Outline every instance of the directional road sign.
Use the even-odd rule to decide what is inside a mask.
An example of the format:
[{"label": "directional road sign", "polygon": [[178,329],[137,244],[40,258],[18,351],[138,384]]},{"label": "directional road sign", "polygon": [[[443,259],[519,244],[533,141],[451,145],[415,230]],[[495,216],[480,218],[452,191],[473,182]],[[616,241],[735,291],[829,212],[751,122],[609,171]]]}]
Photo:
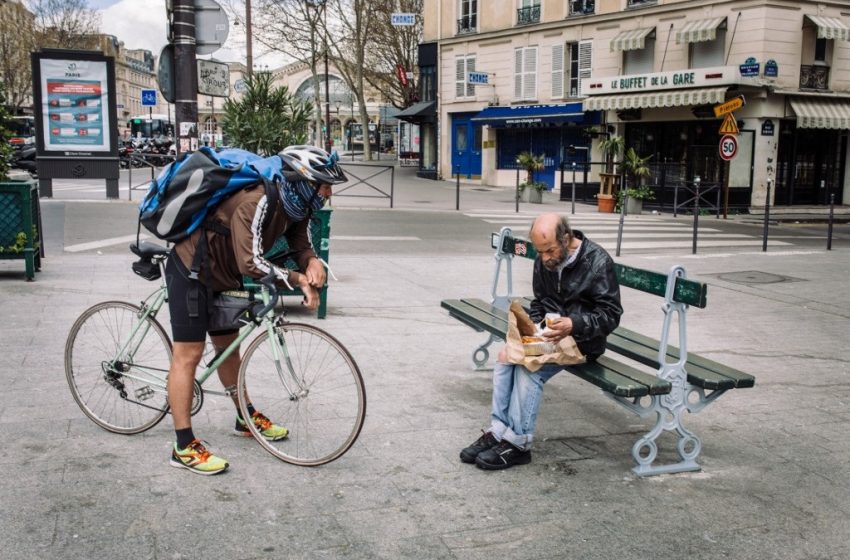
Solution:
[{"label": "directional road sign", "polygon": [[714,115],[719,118],[723,115],[731,113],[741,108],[745,105],[745,99],[743,95],[740,95],[722,104],[714,106]]},{"label": "directional road sign", "polygon": [[726,161],[732,160],[737,155],[738,149],[738,143],[736,137],[732,135],[725,135],[720,139],[719,150],[720,158]]},{"label": "directional road sign", "polygon": [[157,93],[155,89],[141,89],[141,106],[157,106]]},{"label": "directional road sign", "polygon": [[734,135],[739,133],[737,122],[732,113],[727,113],[724,118],[723,122],[719,129],[719,134],[726,135]]}]

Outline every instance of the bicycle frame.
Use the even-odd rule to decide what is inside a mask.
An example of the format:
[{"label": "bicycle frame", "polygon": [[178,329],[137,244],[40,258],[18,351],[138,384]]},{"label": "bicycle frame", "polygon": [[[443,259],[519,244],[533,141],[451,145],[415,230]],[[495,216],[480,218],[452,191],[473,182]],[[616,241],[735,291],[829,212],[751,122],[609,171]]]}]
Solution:
[{"label": "bicycle frame", "polygon": [[[195,379],[199,385],[203,385],[206,381],[231,354],[261,325],[265,328],[272,347],[272,352],[278,374],[291,399],[295,400],[307,394],[302,382],[296,377],[284,340],[275,333],[276,316],[272,307],[260,317],[260,323],[253,321],[248,322],[241,328],[235,340],[225,348],[219,351],[205,369],[195,375]],[[141,305],[141,314],[128,339],[113,358],[112,365],[120,361],[121,356],[129,356],[131,361],[150,329],[150,324],[146,319],[155,318],[162,307],[168,300],[167,286],[165,282],[165,257],[158,260],[162,280],[159,288],[145,299]],[[205,390],[204,392],[214,395],[232,397],[236,388],[226,387],[224,391]],[[268,288],[263,286],[259,292],[264,306],[268,306],[272,298]],[[295,393],[285,379],[285,374],[281,363],[282,359],[286,362],[289,373],[289,378],[293,380],[298,389]],[[166,390],[166,379],[146,370],[147,374],[161,382],[160,389]],[[152,380],[138,378],[126,372],[122,372],[123,376],[147,382]]]}]

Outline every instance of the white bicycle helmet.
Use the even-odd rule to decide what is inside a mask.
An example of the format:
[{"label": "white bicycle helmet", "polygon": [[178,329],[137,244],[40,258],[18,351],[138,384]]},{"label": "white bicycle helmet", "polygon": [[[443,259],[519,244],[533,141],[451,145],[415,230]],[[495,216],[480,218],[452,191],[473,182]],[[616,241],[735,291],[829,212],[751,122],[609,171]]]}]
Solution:
[{"label": "white bicycle helmet", "polygon": [[294,172],[300,178],[316,185],[323,184],[337,184],[346,182],[348,179],[338,163],[338,156],[335,151],[331,154],[317,147],[308,145],[295,145],[286,148],[278,154],[284,163],[286,171]]}]

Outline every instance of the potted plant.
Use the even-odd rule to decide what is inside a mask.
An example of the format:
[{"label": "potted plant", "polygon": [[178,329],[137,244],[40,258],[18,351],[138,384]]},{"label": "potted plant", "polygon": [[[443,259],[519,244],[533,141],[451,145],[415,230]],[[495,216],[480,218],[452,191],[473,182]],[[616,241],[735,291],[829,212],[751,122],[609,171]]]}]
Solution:
[{"label": "potted plant", "polygon": [[624,146],[624,137],[615,135],[606,138],[600,142],[600,148],[605,156],[606,163],[605,172],[600,173],[600,191],[597,197],[600,212],[613,212],[614,206],[614,196],[617,190],[619,175],[614,173],[614,160],[619,157],[623,150]]},{"label": "potted plant", "polygon": [[[637,154],[633,147],[626,151],[622,164],[625,171],[630,180],[626,190],[628,194],[627,213],[640,214],[642,210],[642,201],[654,199],[654,194],[652,190],[644,184],[645,179],[652,174],[647,162],[651,159],[652,155],[642,157]],[[618,197],[618,203],[622,203],[622,197]]]},{"label": "potted plant", "polygon": [[655,200],[655,193],[649,186],[643,185],[621,189],[617,195],[617,210],[619,211],[625,198],[626,202],[626,210],[627,214],[641,214],[644,200]]},{"label": "potted plant", "polygon": [[545,182],[533,181],[531,182],[524,182],[519,184],[519,189],[522,201],[533,203],[542,203],[542,192],[547,190],[548,186]]}]

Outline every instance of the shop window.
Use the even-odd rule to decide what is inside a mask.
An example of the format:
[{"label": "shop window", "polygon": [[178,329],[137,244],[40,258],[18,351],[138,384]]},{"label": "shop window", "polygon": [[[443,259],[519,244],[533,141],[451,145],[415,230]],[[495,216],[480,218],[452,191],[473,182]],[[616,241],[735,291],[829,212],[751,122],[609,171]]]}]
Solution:
[{"label": "shop window", "polygon": [[430,65],[432,66],[420,66],[420,89],[421,101],[432,101],[436,99],[436,90],[437,86],[436,77],[436,66]]},{"label": "shop window", "polygon": [[623,75],[650,73],[654,71],[655,38],[650,37],[645,38],[645,47],[642,49],[626,50],[623,54]]},{"label": "shop window", "polygon": [[475,96],[475,85],[467,83],[467,73],[475,71],[475,57],[462,56],[456,58],[456,85],[455,98],[466,98]]},{"label": "shop window", "polygon": [[537,96],[537,47],[515,48],[514,95],[514,100],[521,100],[523,101],[536,100]]},{"label": "shop window", "polygon": [[716,40],[690,43],[689,48],[690,68],[705,68],[721,66],[725,65],[725,47],[726,29],[716,29]]},{"label": "shop window", "polygon": [[473,32],[477,30],[477,8],[478,0],[460,0],[459,11],[460,17],[457,22],[458,28],[458,34]]}]

